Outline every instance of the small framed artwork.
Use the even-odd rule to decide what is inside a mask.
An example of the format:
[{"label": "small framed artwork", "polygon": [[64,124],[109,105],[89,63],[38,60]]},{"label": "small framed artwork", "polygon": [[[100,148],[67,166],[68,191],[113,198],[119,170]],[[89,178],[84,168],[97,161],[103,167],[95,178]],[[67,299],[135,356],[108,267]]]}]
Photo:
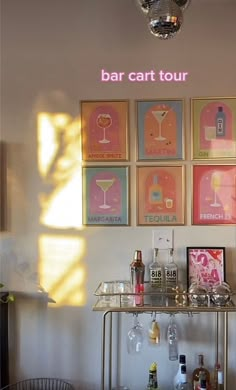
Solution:
[{"label": "small framed artwork", "polygon": [[205,285],[212,286],[219,282],[225,281],[225,247],[186,247],[187,267],[187,281],[188,287],[194,282]]},{"label": "small framed artwork", "polygon": [[185,221],[184,182],[184,166],[137,166],[137,192],[138,196],[137,207],[137,217],[138,225],[184,225]]},{"label": "small framed artwork", "polygon": [[81,122],[82,144],[82,157],[84,161],[128,161],[128,121],[129,105],[128,101],[81,101]]},{"label": "small framed artwork", "polygon": [[83,225],[109,225],[113,226],[118,225],[129,225],[129,167],[119,166],[114,167],[108,166],[94,167],[82,167],[83,185]]},{"label": "small framed artwork", "polygon": [[137,101],[137,117],[138,139],[138,160],[182,160],[184,157],[184,101],[181,99],[172,99],[169,100]]},{"label": "small framed artwork", "polygon": [[236,97],[229,98],[192,98],[191,103],[192,138],[193,139],[192,154],[193,159],[228,159],[236,157]]},{"label": "small framed artwork", "polygon": [[227,225],[236,224],[236,164],[232,165],[193,165],[193,193],[192,216],[193,225]]}]

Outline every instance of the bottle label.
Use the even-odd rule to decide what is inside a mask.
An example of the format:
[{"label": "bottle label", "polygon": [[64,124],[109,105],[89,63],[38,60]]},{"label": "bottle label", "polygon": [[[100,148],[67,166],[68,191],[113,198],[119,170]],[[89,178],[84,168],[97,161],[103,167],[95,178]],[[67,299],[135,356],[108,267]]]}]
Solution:
[{"label": "bottle label", "polygon": [[167,285],[176,286],[177,282],[177,271],[175,270],[167,270],[165,271],[165,275],[166,283]]},{"label": "bottle label", "polygon": [[160,269],[154,269],[150,270],[150,281],[152,286],[161,286],[162,282],[162,270]]},{"label": "bottle label", "polygon": [[223,129],[224,131],[223,126],[223,119],[222,118],[218,118],[217,121],[217,132],[219,133],[223,133]]}]

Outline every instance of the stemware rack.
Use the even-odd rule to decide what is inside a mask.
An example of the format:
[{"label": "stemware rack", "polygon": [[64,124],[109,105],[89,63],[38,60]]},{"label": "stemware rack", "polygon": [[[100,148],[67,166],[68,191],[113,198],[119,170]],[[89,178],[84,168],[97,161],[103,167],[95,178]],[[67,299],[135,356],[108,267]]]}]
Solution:
[{"label": "stemware rack", "polygon": [[[224,306],[218,306],[212,302],[212,293],[208,291],[207,295],[206,304],[197,306],[191,302],[191,294],[187,292],[187,289],[182,289],[172,293],[166,293],[149,291],[147,282],[143,293],[120,292],[116,289],[117,285],[121,286],[127,284],[127,281],[119,281],[115,281],[101,282],[94,293],[97,299],[93,307],[93,311],[98,311],[103,312],[102,323],[102,336],[101,340],[102,354],[101,377],[101,390],[106,390],[106,372],[108,375],[108,389],[112,390],[112,341],[113,337],[112,332],[112,313],[147,313],[151,312],[162,313],[185,313],[190,315],[207,312],[216,313],[216,353],[218,356],[219,340],[219,316],[223,315],[223,336],[224,376],[225,380],[224,387],[227,390],[228,378],[227,379],[228,369],[228,313],[232,312],[236,312],[236,292],[232,291],[228,300]],[[161,298],[161,304],[153,305],[151,298],[152,296]],[[137,306],[134,304],[136,296],[141,297],[143,304]],[[104,283],[111,287],[108,292],[104,292]],[[107,320],[109,318],[108,338],[106,337],[107,329]],[[106,345],[107,339],[109,342],[109,349]],[[109,364],[106,371],[106,363]],[[172,298],[174,293],[175,299]]]}]

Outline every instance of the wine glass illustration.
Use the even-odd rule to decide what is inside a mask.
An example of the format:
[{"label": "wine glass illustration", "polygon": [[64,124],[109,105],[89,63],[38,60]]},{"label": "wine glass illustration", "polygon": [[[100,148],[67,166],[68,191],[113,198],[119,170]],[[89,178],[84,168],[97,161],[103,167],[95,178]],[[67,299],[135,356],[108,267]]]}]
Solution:
[{"label": "wine glass illustration", "polygon": [[211,188],[213,189],[214,193],[214,202],[209,205],[212,207],[219,207],[222,205],[218,202],[217,201],[217,193],[219,190],[221,186],[221,174],[218,172],[214,172],[211,176]]},{"label": "wine glass illustration", "polygon": [[168,113],[168,110],[154,110],[156,111],[152,111],[152,113],[159,125],[159,133],[155,140],[157,140],[162,141],[167,139],[162,135],[162,123],[164,119]]},{"label": "wine glass illustration", "polygon": [[96,183],[98,187],[100,187],[103,192],[103,204],[99,206],[99,208],[104,209],[108,209],[112,207],[106,203],[106,193],[113,184],[115,180],[114,178],[110,179],[96,179]]},{"label": "wine glass illustration", "polygon": [[99,143],[110,143],[110,139],[109,141],[106,137],[106,129],[110,127],[112,124],[112,119],[110,115],[111,114],[104,113],[97,115],[97,119],[96,122],[98,126],[99,127],[103,129],[103,137],[100,141],[99,139]]}]

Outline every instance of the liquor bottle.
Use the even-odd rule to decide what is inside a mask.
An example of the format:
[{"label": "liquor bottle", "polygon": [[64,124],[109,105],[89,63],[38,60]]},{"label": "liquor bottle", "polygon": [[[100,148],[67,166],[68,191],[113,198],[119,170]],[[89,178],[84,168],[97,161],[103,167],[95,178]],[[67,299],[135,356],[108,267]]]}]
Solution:
[{"label": "liquor bottle", "polygon": [[212,387],[211,385],[211,390],[218,390],[218,372],[220,369],[220,364],[218,363],[216,363],[214,367],[213,380]]},{"label": "liquor bottle", "polygon": [[177,386],[177,390],[190,390],[190,386],[188,382],[187,381],[186,365],[182,365],[181,368],[180,377],[180,381],[178,385]]},{"label": "liquor bottle", "polygon": [[218,370],[218,385],[217,390],[224,390],[224,383],[223,372],[222,370]]},{"label": "liquor bottle", "polygon": [[221,105],[219,108],[218,106],[218,111],[215,118],[216,126],[216,137],[221,137],[225,136],[226,132],[226,127],[225,114]]},{"label": "liquor bottle", "polygon": [[165,276],[165,289],[168,294],[167,296],[169,304],[175,302],[175,293],[172,295],[169,294],[176,288],[178,284],[178,268],[175,262],[174,261],[173,256],[174,252],[172,247],[169,251],[169,257],[168,262],[165,266],[164,268]]},{"label": "liquor bottle", "polygon": [[173,389],[176,390],[178,385],[180,382],[181,369],[182,365],[186,365],[186,356],[182,354],[180,355],[179,356],[179,365],[178,370],[173,380]]},{"label": "liquor bottle", "polygon": [[177,326],[174,320],[174,314],[170,314],[170,319],[169,324],[167,330],[167,335],[169,354],[169,360],[172,361],[178,360],[178,339]]},{"label": "liquor bottle", "polygon": [[152,204],[161,204],[163,201],[163,192],[162,187],[159,183],[158,180],[158,176],[156,175],[154,175],[153,180],[153,184],[150,186],[149,191],[149,203]]},{"label": "liquor bottle", "polygon": [[130,266],[131,288],[133,293],[138,294],[134,296],[134,302],[136,306],[143,306],[144,304],[144,296],[139,294],[144,292],[144,284],[145,266],[143,262],[142,261],[142,251],[140,250],[135,250],[133,260],[130,265]]},{"label": "liquor bottle", "polygon": [[158,385],[157,370],[157,363],[153,362],[155,363],[152,363],[149,369],[149,377],[148,384],[146,389],[149,390],[151,390],[158,389]]},{"label": "liquor bottle", "polygon": [[[162,289],[164,285],[164,271],[163,267],[160,263],[158,257],[158,248],[154,248],[153,253],[153,262],[150,264],[149,269],[150,290],[151,292],[151,304],[155,306],[156,305],[162,305],[163,302]],[[154,293],[156,292],[157,294]]]},{"label": "liquor bottle", "polygon": [[193,371],[192,376],[192,382],[193,388],[194,390],[198,390],[199,388],[200,383],[200,379],[205,379],[206,381],[207,389],[209,389],[210,385],[210,374],[208,370],[204,367],[204,357],[201,353],[200,355],[198,355],[199,362],[199,366]]}]

